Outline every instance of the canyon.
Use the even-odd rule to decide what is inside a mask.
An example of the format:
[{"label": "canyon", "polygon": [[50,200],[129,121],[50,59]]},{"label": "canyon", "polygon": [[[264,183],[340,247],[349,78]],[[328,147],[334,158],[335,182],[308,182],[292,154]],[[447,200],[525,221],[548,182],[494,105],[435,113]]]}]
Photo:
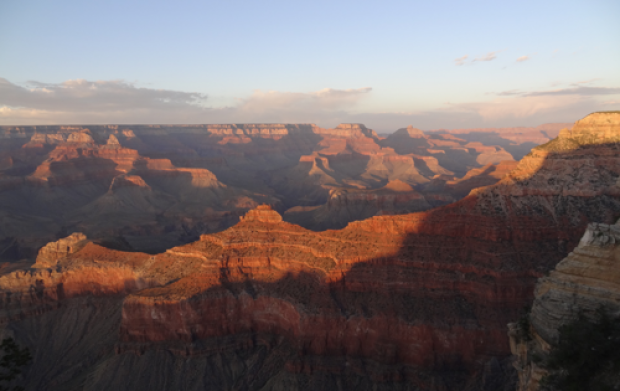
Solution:
[{"label": "canyon", "polygon": [[[507,335],[507,327],[536,296],[531,323],[544,340],[554,326],[540,297],[561,297],[568,283],[584,283],[561,277],[585,269],[576,262],[564,267],[560,260],[586,254],[602,235],[583,235],[584,230],[612,232],[620,215],[620,113],[593,113],[534,148],[517,163],[508,149],[448,133],[426,133],[408,126],[384,138],[361,125],[345,124],[331,130],[308,125],[238,125],[42,128],[3,127],[11,147],[2,150],[4,166],[0,203],[5,237],[37,251],[36,260],[4,264],[0,272],[0,317],[4,333],[33,351],[33,360],[21,382],[28,389],[132,390],[169,389],[310,390],[319,389],[402,390],[509,390],[535,376],[526,362],[515,372],[510,353],[525,349]],[[161,242],[164,250],[134,251],[150,241]],[[179,220],[186,236],[179,237]]]},{"label": "canyon", "polygon": [[[98,243],[117,249],[155,253],[196,240],[202,234],[220,231],[231,226],[249,210],[263,203],[271,205],[288,220],[314,230],[343,228],[347,223],[376,215],[417,212],[453,202],[467,195],[473,188],[497,182],[516,160],[505,148],[530,148],[530,141],[495,138],[475,142],[449,134],[427,134],[410,126],[383,138],[361,124],[342,124],[332,130],[309,124],[231,124],[227,125],[103,125],[81,126],[0,126],[0,260],[11,262],[35,257],[39,248],[72,232],[83,232]],[[538,138],[527,136],[524,140],[542,141]]]}]

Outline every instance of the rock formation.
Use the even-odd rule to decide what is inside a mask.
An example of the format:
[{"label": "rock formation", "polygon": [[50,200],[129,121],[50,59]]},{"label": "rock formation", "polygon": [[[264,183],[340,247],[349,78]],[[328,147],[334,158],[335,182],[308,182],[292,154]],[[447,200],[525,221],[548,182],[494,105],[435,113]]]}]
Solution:
[{"label": "rock formation", "polygon": [[[194,240],[201,234],[225,229],[238,221],[238,217],[263,202],[273,205],[280,211],[308,208],[337,211],[332,213],[318,213],[294,220],[313,229],[341,228],[347,223],[377,214],[411,212],[447,204],[466,195],[472,187],[464,183],[493,184],[499,179],[491,166],[476,179],[471,177],[475,170],[513,157],[502,147],[484,142],[474,142],[448,134],[427,134],[410,126],[383,140],[372,130],[361,124],[342,124],[332,129],[324,129],[312,124],[225,124],[221,125],[141,125],[46,126],[0,127],[0,218],[0,259],[13,260],[35,257],[38,248],[73,231],[81,231],[99,243],[121,242],[136,250],[154,252]],[[410,195],[399,194],[394,200],[385,194],[375,199],[391,181],[401,181],[414,188]],[[438,174],[448,182],[467,178],[457,186],[438,184],[434,180]]]},{"label": "rock formation", "polygon": [[37,265],[41,267],[52,267],[57,264],[59,259],[63,259],[81,249],[86,243],[87,237],[81,233],[73,233],[73,234],[65,238],[59,240],[55,242],[49,243],[40,250],[37,259]]},{"label": "rock formation", "polygon": [[[510,346],[505,328],[532,299],[535,282],[576,246],[588,222],[614,223],[620,215],[620,146],[615,114],[598,115],[578,122],[571,132],[535,149],[497,183],[474,190],[462,200],[427,211],[398,215],[383,215],[349,223],[344,229],[315,232],[287,222],[270,205],[252,207],[234,226],[154,255],[113,250],[76,235],[50,245],[40,254],[33,268],[4,273],[0,278],[2,332],[38,351],[24,384],[31,389],[81,388],[87,390],[177,388],[266,389],[333,389],[508,390],[512,379],[506,375]],[[296,164],[337,181],[363,178],[335,156],[349,154],[353,161],[365,155],[370,165],[373,149],[384,152],[381,159],[399,154],[370,142],[376,136],[353,124],[326,133],[335,140],[314,151],[297,156]],[[158,200],[159,181],[147,177],[151,171],[156,179],[188,169],[188,180],[217,194],[229,187],[224,183],[211,186],[221,177],[203,168],[177,168],[172,161],[150,156],[102,190],[116,202],[140,198]],[[393,178],[376,188],[364,188],[358,181],[356,191],[372,193],[371,199],[397,200],[398,196],[426,197],[405,180]],[[244,137],[280,137],[303,127],[266,125],[217,127],[243,144]],[[463,142],[449,137],[423,139],[435,148],[460,149]],[[258,154],[273,170],[288,170]],[[297,155],[305,146],[293,136],[285,141],[298,146]],[[167,139],[176,133],[167,130],[158,136]],[[148,139],[136,129],[134,138]],[[125,137],[115,132],[121,146]],[[301,155],[313,157],[300,163]],[[279,146],[270,142],[266,151]],[[601,138],[596,132],[608,128]]]},{"label": "rock formation", "polygon": [[330,228],[343,228],[351,221],[360,220],[377,215],[384,215],[403,214],[431,209],[431,205],[422,194],[406,183],[398,179],[388,182],[385,186],[375,190],[332,190],[327,201],[324,205],[315,207],[294,207],[285,212],[285,220],[315,230],[320,230]]},{"label": "rock formation", "polygon": [[[515,366],[519,375],[518,391],[538,391],[542,377],[548,373],[541,365],[543,359],[557,341],[559,328],[576,319],[580,312],[592,317],[600,306],[613,313],[620,311],[620,273],[617,267],[617,262],[620,256],[620,220],[614,225],[593,223],[589,224],[577,247],[551,271],[548,276],[540,278],[536,286],[535,297],[531,312],[526,323],[512,323],[508,326],[512,352],[515,356]],[[525,333],[529,334],[531,338],[524,338]],[[537,355],[539,360],[532,360]]]},{"label": "rock formation", "polygon": [[495,145],[500,146],[510,153],[516,160],[520,160],[534,146],[545,143],[558,136],[560,129],[569,128],[574,124],[568,123],[552,123],[542,125],[535,127],[491,128],[454,129],[448,130],[444,129],[429,131],[428,134],[451,134],[456,135],[460,138],[473,142],[480,142],[485,145]]}]

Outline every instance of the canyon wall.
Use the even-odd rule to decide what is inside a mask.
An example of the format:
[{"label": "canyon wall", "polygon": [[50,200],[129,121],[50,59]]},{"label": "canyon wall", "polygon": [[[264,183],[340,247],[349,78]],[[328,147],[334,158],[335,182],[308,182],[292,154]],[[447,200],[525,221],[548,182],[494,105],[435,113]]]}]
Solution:
[{"label": "canyon wall", "polygon": [[[4,332],[38,353],[23,383],[33,389],[79,387],[84,390],[177,389],[200,388],[270,390],[295,389],[514,390],[506,324],[518,318],[523,307],[533,300],[535,284],[577,245],[589,221],[612,225],[620,216],[620,114],[597,114],[576,123],[571,132],[562,132],[558,138],[536,148],[495,184],[475,189],[460,201],[423,212],[377,216],[349,223],[344,229],[315,232],[285,221],[278,211],[267,205],[251,208],[232,228],[202,235],[195,241],[154,255],[106,249],[78,233],[42,248],[33,268],[9,272],[0,277]],[[317,154],[312,163],[326,172],[341,162]],[[383,191],[397,193],[411,184],[394,182]],[[72,334],[61,331],[63,322],[72,320]],[[57,338],[43,339],[47,329],[59,332]],[[48,352],[65,352],[67,357],[53,360]],[[91,333],[95,332],[108,331],[100,340]],[[126,186],[140,182],[128,177]],[[407,135],[420,136],[410,128]]]},{"label": "canyon wall", "polygon": [[540,278],[536,286],[535,297],[531,312],[527,317],[528,322],[512,323],[508,326],[512,352],[515,356],[514,364],[519,376],[517,391],[535,391],[540,389],[541,380],[548,372],[544,365],[544,359],[558,342],[560,328],[577,319],[579,313],[594,319],[597,309],[602,308],[613,314],[617,314],[620,309],[620,273],[616,265],[620,257],[620,220],[615,225],[593,223],[589,224],[577,247],[550,272],[548,276]]}]

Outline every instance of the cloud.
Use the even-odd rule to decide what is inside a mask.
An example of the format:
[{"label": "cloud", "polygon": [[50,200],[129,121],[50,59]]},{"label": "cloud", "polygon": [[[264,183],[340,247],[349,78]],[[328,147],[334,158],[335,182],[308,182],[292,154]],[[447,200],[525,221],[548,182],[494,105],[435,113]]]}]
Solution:
[{"label": "cloud", "polygon": [[524,56],[522,56],[517,59],[516,62],[522,62],[530,60],[530,57],[526,55]]},{"label": "cloud", "polygon": [[366,95],[373,90],[369,87],[364,88],[340,90],[328,88],[319,91],[307,93],[284,92],[274,91],[264,92],[259,90],[255,91],[250,97],[241,101],[240,110],[258,113],[275,110],[298,111],[338,110],[350,107],[354,105]]},{"label": "cloud", "polygon": [[506,90],[508,91],[504,91],[497,93],[496,94],[496,95],[501,96],[512,96],[525,94],[521,91],[517,90]]},{"label": "cloud", "polygon": [[600,78],[593,78],[588,80],[578,81],[573,83],[570,85],[577,86],[578,86],[582,84],[589,84],[594,82],[595,81],[600,80]]},{"label": "cloud", "polygon": [[527,92],[514,90],[500,92],[494,99],[447,104],[431,110],[404,112],[359,112],[358,104],[372,93],[372,88],[342,89],[328,88],[312,92],[255,91],[247,97],[236,100],[236,104],[226,107],[209,107],[207,96],[199,93],[143,88],[121,81],[107,81],[93,82],[80,80],[54,84],[31,82],[25,88],[0,78],[0,124],[12,125],[43,124],[92,124],[101,123],[116,124],[155,123],[167,124],[184,123],[315,123],[320,126],[330,127],[349,122],[363,123],[379,131],[392,131],[408,124],[424,129],[517,126],[534,126],[549,122],[572,122],[594,111],[614,108],[619,100],[612,94],[620,94],[620,88],[607,87],[603,88],[582,86],[561,90]]},{"label": "cloud", "polygon": [[533,96],[507,95],[489,100],[472,102],[450,103],[443,107],[425,111],[406,113],[361,113],[354,116],[349,122],[360,122],[378,131],[392,131],[407,124],[412,124],[416,127],[426,130],[435,129],[536,126],[546,123],[573,122],[595,111],[612,109],[617,106],[617,101],[602,101],[595,97],[572,95],[550,96]]},{"label": "cloud", "polygon": [[253,92],[249,98],[239,100],[239,105],[234,108],[235,117],[245,122],[275,122],[298,123],[328,123],[337,124],[340,118],[346,117],[349,110],[353,109],[360,101],[371,93],[372,87],[363,87],[365,88],[343,90],[327,88],[319,91],[306,93],[271,91],[266,92],[258,90]]},{"label": "cloud", "polygon": [[591,79],[589,80],[580,81],[569,84],[575,87],[538,91],[531,91],[509,90],[496,93],[497,96],[520,96],[525,97],[548,96],[560,96],[567,95],[582,96],[613,95],[620,94],[620,87],[599,87],[585,86],[582,84],[589,84],[599,79]]},{"label": "cloud", "polygon": [[[501,51],[492,51],[494,52],[490,52],[485,55],[476,58],[468,62],[471,63],[469,64],[476,62],[483,62],[492,61],[496,59],[498,57],[495,55]],[[461,57],[454,60],[456,66],[460,66],[465,65],[468,61],[466,60],[470,57],[467,55],[465,55]]]},{"label": "cloud", "polygon": [[582,96],[605,95],[609,95],[620,94],[620,87],[590,87],[582,86],[584,87],[579,87],[559,89],[553,90],[532,92],[528,93],[524,93],[524,96],[542,96],[565,95],[578,95]]},{"label": "cloud", "polygon": [[476,102],[456,104],[451,108],[477,114],[486,122],[491,122],[510,118],[515,119],[525,119],[537,116],[543,113],[558,111],[583,103],[582,97],[570,96],[558,97],[551,99],[544,97],[524,96],[526,97],[506,98],[500,98],[485,102]]},{"label": "cloud", "polygon": [[310,122],[331,121],[343,116],[373,90],[369,87],[356,89],[334,89],[328,88],[314,92],[304,93],[269,91],[256,91],[247,98],[237,100],[237,104],[230,107],[209,107],[206,95],[200,93],[144,88],[122,81],[100,81],[72,80],[57,84],[32,81],[26,86],[16,85],[0,77],[0,124],[48,124],[91,123],[220,123],[243,122]]},{"label": "cloud", "polygon": [[461,57],[454,60],[455,61],[455,65],[460,66],[464,65],[468,57],[468,55],[465,55]]},{"label": "cloud", "polygon": [[122,81],[99,81],[71,80],[56,84],[33,82],[28,83],[31,88],[23,87],[12,83],[0,77],[0,104],[12,107],[23,107],[32,109],[56,111],[60,110],[110,112],[121,110],[148,109],[162,109],[166,110],[200,106],[208,98],[204,94],[158,89],[139,88],[129,83]]},{"label": "cloud", "polygon": [[474,59],[472,62],[481,62],[491,61],[495,60],[497,58],[496,53],[500,52],[498,51],[493,51],[495,52],[490,52],[485,55]]}]

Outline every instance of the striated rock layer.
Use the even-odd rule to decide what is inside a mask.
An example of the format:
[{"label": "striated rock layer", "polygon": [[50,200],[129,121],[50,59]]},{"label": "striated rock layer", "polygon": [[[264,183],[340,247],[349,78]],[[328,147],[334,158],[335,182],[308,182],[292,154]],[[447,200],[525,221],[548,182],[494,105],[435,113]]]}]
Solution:
[{"label": "striated rock layer", "polygon": [[[202,235],[198,241],[154,255],[109,250],[79,237],[81,245],[72,245],[75,236],[42,251],[33,269],[18,271],[0,277],[5,332],[34,349],[33,333],[58,329],[57,322],[74,317],[76,305],[100,309],[107,317],[101,324],[114,330],[115,338],[95,347],[86,326],[54,344],[83,347],[83,354],[71,350],[61,366],[42,353],[32,365],[38,375],[23,379],[31,389],[43,389],[45,384],[86,389],[158,389],[150,379],[157,378],[179,389],[211,388],[224,389],[327,389],[508,390],[505,362],[511,351],[505,327],[533,297],[534,284],[577,244],[589,220],[610,224],[620,218],[620,147],[614,114],[578,122],[572,132],[534,150],[496,184],[475,190],[461,201],[428,211],[410,214],[377,216],[348,224],[344,229],[313,232],[282,220],[280,214],[266,205],[251,210],[234,226],[222,232]],[[118,373],[138,373],[125,385],[114,381]],[[595,132],[599,123],[613,122],[602,138]],[[386,191],[397,193],[409,188],[394,181]],[[181,368],[193,368],[180,384]],[[84,325],[100,318],[95,309]],[[142,182],[128,177],[127,188]],[[582,138],[590,131],[597,137]]]}]

